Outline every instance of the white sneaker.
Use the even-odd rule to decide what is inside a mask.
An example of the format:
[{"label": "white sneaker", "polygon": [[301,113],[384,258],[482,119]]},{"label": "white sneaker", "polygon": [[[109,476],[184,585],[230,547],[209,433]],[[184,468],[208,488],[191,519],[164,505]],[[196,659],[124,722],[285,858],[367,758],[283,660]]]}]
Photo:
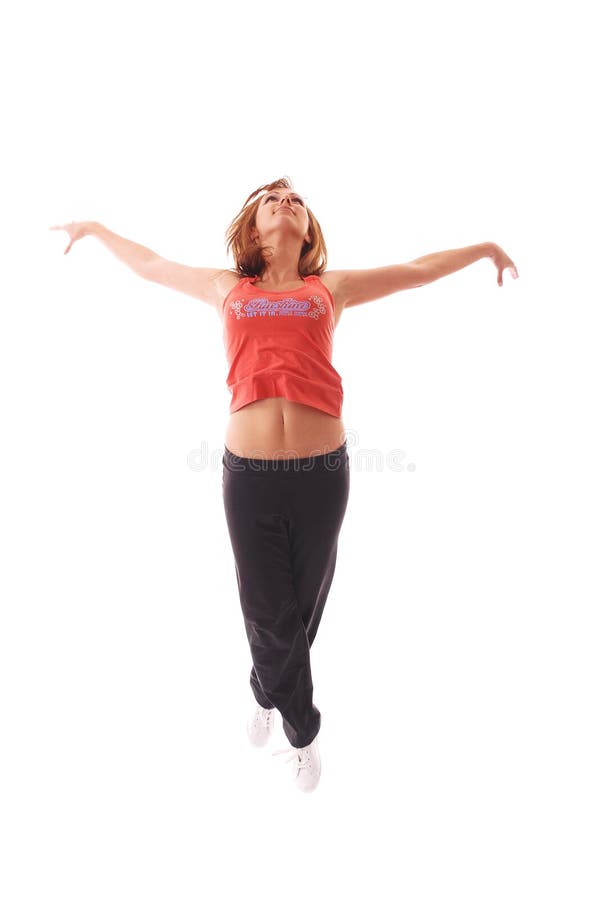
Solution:
[{"label": "white sneaker", "polygon": [[294,770],[293,777],[295,785],[303,792],[311,792],[317,787],[321,772],[321,761],[318,746],[318,737],[317,735],[309,746],[302,748],[289,747],[274,751],[272,755],[288,752],[289,756],[284,762],[294,761]]},{"label": "white sneaker", "polygon": [[247,725],[247,732],[250,742],[256,747],[260,747],[265,746],[273,732],[275,708],[270,709],[266,709],[257,704],[255,704],[248,718]]}]

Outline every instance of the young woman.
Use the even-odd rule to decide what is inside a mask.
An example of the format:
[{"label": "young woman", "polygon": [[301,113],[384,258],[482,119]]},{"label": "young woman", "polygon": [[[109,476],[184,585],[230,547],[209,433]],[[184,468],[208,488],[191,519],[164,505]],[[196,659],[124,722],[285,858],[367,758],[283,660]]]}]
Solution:
[{"label": "young woman", "polygon": [[303,791],[312,791],[318,784],[321,766],[317,740],[322,718],[313,701],[310,653],[334,575],[339,534],[346,510],[350,485],[349,462],[342,416],[343,390],[341,377],[332,364],[333,333],[344,310],[407,289],[424,285],[488,256],[497,268],[499,286],[506,267],[518,278],[515,265],[499,246],[491,242],[430,254],[407,263],[366,270],[326,271],[327,253],[319,222],[287,178],[281,178],[252,192],[225,234],[235,262],[235,269],[189,267],[168,260],[92,221],[52,227],[66,230],[71,240],[64,253],[80,238],[90,234],[100,238],[114,254],[140,276],[195,297],[214,307],[220,318],[229,366],[227,384],[232,394],[223,457],[223,502],[233,551],[240,601],[253,664],[249,681],[255,702],[246,727],[253,746],[264,746],[273,730],[275,708],[281,713],[284,732],[292,748],[286,748],[295,764],[295,784]]}]

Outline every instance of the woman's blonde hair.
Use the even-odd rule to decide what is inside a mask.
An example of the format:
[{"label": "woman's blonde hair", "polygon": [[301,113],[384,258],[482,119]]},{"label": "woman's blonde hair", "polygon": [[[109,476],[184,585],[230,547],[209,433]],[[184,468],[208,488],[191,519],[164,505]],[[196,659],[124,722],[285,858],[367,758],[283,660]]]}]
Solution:
[{"label": "woman's blonde hair", "polygon": [[[277,188],[293,188],[289,177],[284,177],[260,187],[250,194],[240,211],[230,224],[226,232],[226,247],[228,252],[232,252],[235,264],[235,271],[241,276],[261,276],[266,268],[266,252],[270,250],[269,246],[256,244],[251,235],[251,229],[256,225],[256,212],[262,198],[256,196],[264,191],[268,192]],[[327,260],[327,252],[321,228],[311,210],[306,205],[309,221],[309,243],[304,241],[299,261],[299,272],[301,276],[314,275],[321,275],[326,268]]]}]

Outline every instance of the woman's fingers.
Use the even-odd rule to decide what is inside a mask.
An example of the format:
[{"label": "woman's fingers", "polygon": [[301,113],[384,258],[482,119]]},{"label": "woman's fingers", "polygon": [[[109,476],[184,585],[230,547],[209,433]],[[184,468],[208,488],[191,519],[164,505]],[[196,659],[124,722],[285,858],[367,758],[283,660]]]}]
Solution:
[{"label": "woman's fingers", "polygon": [[503,272],[505,268],[509,268],[511,274],[514,279],[518,278],[519,276],[516,266],[512,263],[507,264],[499,267],[498,272],[498,277],[497,282],[499,286],[503,286]]},{"label": "woman's fingers", "polygon": [[68,253],[77,237],[75,229],[76,225],[75,221],[64,225],[58,225],[50,226],[48,230],[65,230],[70,238],[70,242],[64,251],[64,255]]}]

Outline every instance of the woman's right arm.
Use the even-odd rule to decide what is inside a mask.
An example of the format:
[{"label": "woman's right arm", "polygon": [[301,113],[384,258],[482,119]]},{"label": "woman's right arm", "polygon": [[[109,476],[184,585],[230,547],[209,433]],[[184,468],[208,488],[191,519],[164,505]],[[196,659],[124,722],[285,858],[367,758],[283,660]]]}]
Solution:
[{"label": "woman's right arm", "polygon": [[113,232],[98,222],[81,223],[84,227],[85,233],[98,238],[116,257],[127,265],[137,274],[143,277],[149,262],[158,255],[148,248],[142,245],[129,240]]},{"label": "woman's right arm", "polygon": [[189,295],[215,306],[220,302],[223,292],[216,284],[224,273],[232,274],[229,270],[210,268],[189,267],[163,258],[149,248],[129,240],[113,232],[98,222],[87,221],[85,222],[74,222],[61,226],[51,226],[51,230],[65,229],[71,240],[64,253],[68,253],[75,241],[87,235],[95,235],[119,259],[127,265],[138,275],[146,279]]}]

